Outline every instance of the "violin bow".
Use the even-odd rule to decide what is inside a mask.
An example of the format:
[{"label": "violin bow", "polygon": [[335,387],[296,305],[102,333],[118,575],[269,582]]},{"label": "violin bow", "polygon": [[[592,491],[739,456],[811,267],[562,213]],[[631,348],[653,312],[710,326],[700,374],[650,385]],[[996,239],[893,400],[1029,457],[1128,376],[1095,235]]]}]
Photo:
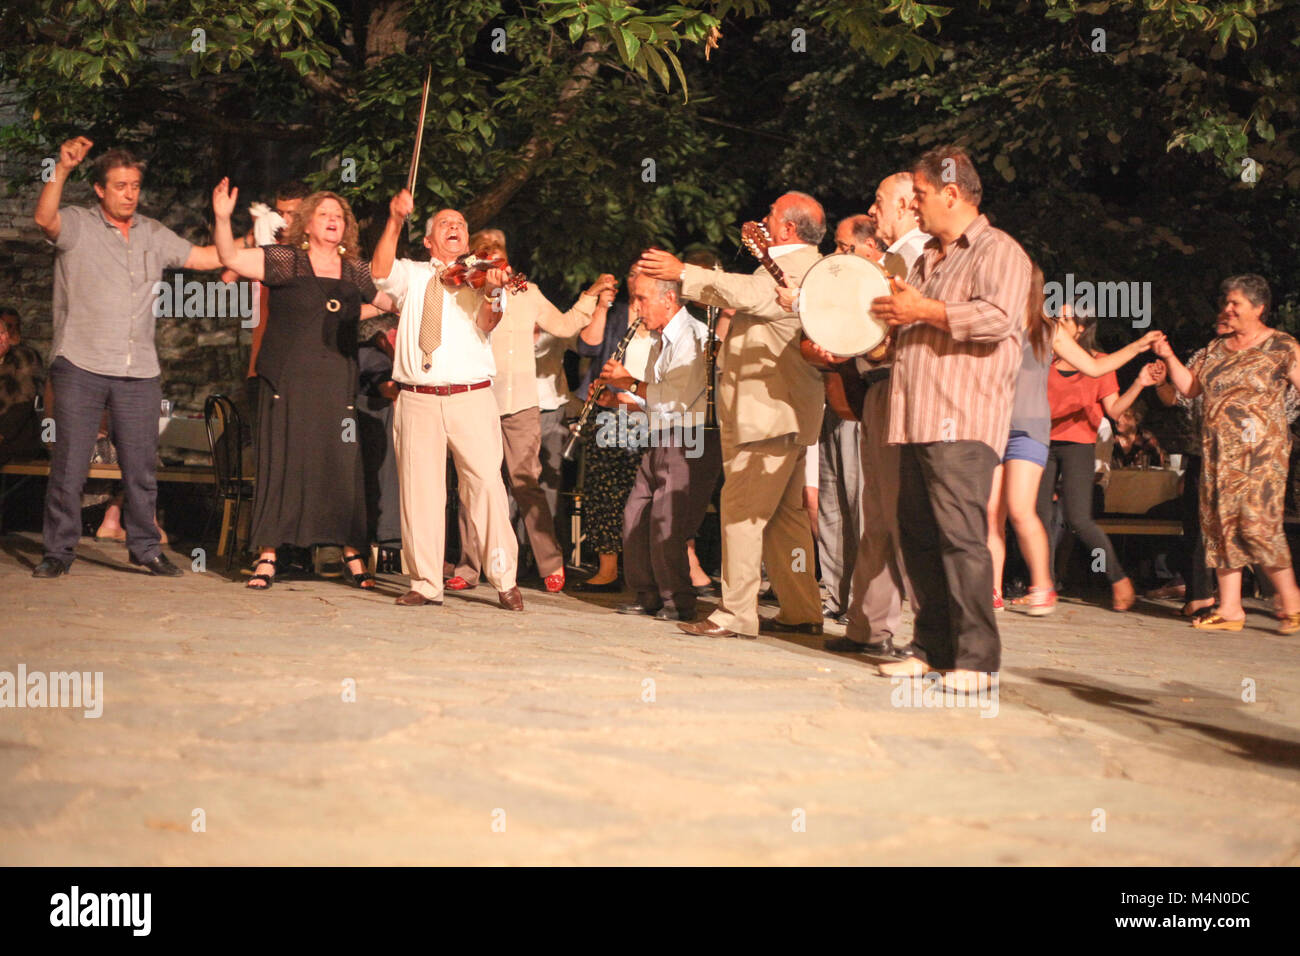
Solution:
[{"label": "violin bow", "polygon": [[414,187],[417,174],[427,111],[427,106],[432,73],[432,64],[430,63],[427,69],[423,84],[421,102],[413,154],[409,168],[406,189],[413,194]]}]

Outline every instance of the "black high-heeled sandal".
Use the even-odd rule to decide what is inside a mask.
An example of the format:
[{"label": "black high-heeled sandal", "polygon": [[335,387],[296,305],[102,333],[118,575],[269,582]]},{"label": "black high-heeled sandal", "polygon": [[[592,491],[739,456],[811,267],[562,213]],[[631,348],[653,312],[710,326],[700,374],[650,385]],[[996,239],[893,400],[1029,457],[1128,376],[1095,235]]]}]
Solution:
[{"label": "black high-heeled sandal", "polygon": [[365,590],[374,590],[374,585],[367,587],[366,582],[375,582],[375,576],[369,572],[364,570],[359,574],[354,574],[350,568],[351,561],[359,561],[365,568],[365,560],[360,552],[354,555],[342,557],[342,567],[344,575],[355,587]]},{"label": "black high-heeled sandal", "polygon": [[[273,586],[275,574],[270,575],[253,573],[246,585],[247,588],[255,590],[268,590]],[[277,562],[273,559],[260,558],[254,562],[252,569],[255,573],[259,566],[266,564],[270,565],[273,569],[277,567]],[[252,581],[262,581],[266,582],[264,586],[253,585]]]}]

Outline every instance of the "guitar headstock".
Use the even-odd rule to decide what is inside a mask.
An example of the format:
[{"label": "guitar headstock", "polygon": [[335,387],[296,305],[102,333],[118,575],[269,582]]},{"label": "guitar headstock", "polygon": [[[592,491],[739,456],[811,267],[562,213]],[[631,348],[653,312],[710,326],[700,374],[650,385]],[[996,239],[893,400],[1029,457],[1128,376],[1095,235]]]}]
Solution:
[{"label": "guitar headstock", "polygon": [[779,285],[783,285],[785,280],[782,272],[769,255],[769,249],[772,243],[772,238],[764,223],[751,221],[743,224],[741,234],[743,243]]},{"label": "guitar headstock", "polygon": [[742,241],[752,254],[761,261],[767,256],[767,251],[772,241],[770,234],[763,223],[755,221],[743,223],[741,231]]}]

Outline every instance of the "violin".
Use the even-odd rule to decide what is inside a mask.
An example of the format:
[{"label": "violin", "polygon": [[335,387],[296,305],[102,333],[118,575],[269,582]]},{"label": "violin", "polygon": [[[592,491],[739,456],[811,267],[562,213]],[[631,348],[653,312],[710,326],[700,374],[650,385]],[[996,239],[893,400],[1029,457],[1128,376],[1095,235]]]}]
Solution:
[{"label": "violin", "polygon": [[[457,258],[442,274],[442,282],[449,287],[456,288],[467,284],[472,288],[480,290],[485,286],[488,270],[507,268],[507,260],[502,257],[481,257],[474,253],[465,253]],[[528,288],[527,277],[521,273],[513,273],[507,279],[505,288],[512,293],[524,291]]]}]

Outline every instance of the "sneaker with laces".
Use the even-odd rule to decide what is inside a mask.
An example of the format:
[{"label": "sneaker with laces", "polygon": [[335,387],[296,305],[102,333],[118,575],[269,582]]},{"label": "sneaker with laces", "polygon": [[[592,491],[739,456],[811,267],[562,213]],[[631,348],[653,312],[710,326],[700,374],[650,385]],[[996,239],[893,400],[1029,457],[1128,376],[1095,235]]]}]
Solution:
[{"label": "sneaker with laces", "polygon": [[1057,592],[1050,588],[1031,588],[1026,596],[1025,609],[1029,616],[1044,616],[1053,612],[1057,602]]}]

